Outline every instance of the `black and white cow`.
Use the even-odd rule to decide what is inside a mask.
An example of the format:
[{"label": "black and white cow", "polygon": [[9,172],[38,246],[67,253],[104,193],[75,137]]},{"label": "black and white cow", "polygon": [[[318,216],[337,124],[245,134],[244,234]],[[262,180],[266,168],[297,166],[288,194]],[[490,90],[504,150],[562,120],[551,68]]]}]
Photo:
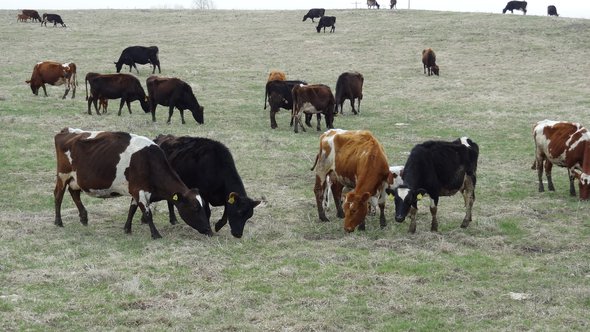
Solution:
[{"label": "black and white cow", "polygon": [[440,196],[451,196],[460,190],[464,198],[466,209],[466,215],[460,227],[467,228],[472,219],[472,208],[475,198],[476,173],[479,150],[478,145],[467,137],[463,137],[452,142],[438,141],[429,141],[416,145],[412,150],[404,167],[402,177],[404,184],[393,190],[387,189],[387,194],[395,194],[395,220],[402,223],[409,212],[411,220],[409,232],[414,233],[416,229],[416,221],[417,203],[425,195],[430,196],[430,209],[432,216],[431,231],[438,231],[437,210],[438,201]]}]

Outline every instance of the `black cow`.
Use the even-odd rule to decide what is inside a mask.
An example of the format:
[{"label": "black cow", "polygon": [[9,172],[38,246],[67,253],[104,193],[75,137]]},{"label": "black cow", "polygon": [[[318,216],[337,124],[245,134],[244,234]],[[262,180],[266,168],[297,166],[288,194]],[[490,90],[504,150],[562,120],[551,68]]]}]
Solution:
[{"label": "black cow", "polygon": [[390,0],[390,9],[397,8],[396,6],[397,2],[397,0]]},{"label": "black cow", "polygon": [[527,4],[527,2],[525,1],[509,1],[506,6],[503,10],[503,14],[507,12],[505,11],[511,11],[509,12],[513,13],[513,10],[522,10],[525,16],[527,12],[526,8]]},{"label": "black cow", "polygon": [[157,46],[151,46],[147,47],[141,46],[131,46],[124,49],[121,54],[118,61],[113,63],[115,63],[117,73],[120,72],[123,65],[129,65],[129,72],[131,72],[133,66],[136,70],[137,74],[139,73],[135,63],[144,64],[150,64],[153,68],[152,74],[155,74],[156,65],[160,74],[161,73],[160,64],[159,60],[158,55],[159,50]]},{"label": "black cow", "polygon": [[547,15],[550,16],[559,16],[558,12],[557,14],[556,6],[553,5],[549,5],[547,8]]},{"label": "black cow", "polygon": [[53,25],[55,28],[58,23],[61,24],[62,27],[66,27],[66,24],[65,24],[59,14],[49,14],[45,13],[41,16],[43,17],[41,24],[46,26],[47,22],[53,23]]},{"label": "black cow", "polygon": [[325,32],[325,28],[327,27],[331,27],[330,33],[331,33],[335,31],[335,27],[336,17],[332,16],[322,16],[316,28],[317,32],[319,33],[322,28],[324,29],[324,34]]},{"label": "black cow", "polygon": [[[219,231],[229,220],[232,235],[238,238],[242,236],[245,223],[252,217],[254,208],[261,203],[257,200],[253,200],[247,196],[244,186],[235,166],[234,160],[228,148],[221,143],[207,138],[187,137],[189,136],[176,137],[172,135],[160,135],[154,140],[165,153],[171,166],[188,187],[197,188],[204,201],[204,205],[207,218],[210,218],[211,212],[209,205],[225,207],[222,217],[215,225],[215,232]],[[171,223],[176,224],[176,217],[172,203],[168,201]]]},{"label": "black cow", "polygon": [[311,18],[312,22],[316,22],[314,20],[314,18],[320,18],[324,16],[325,10],[324,8],[313,8],[309,10],[307,14],[304,15],[303,20],[304,21],[306,21],[306,19]]},{"label": "black cow", "polygon": [[[273,80],[267,82],[265,92],[264,109],[267,109],[267,100],[270,107],[270,114],[271,128],[274,129],[278,127],[276,120],[276,113],[282,108],[288,110],[292,110],[293,106],[292,90],[294,86],[302,84],[307,84],[306,82],[298,80]],[[291,126],[293,123],[291,119]]]},{"label": "black cow", "polygon": [[406,216],[410,214],[411,221],[408,232],[414,233],[416,229],[416,221],[417,203],[426,193],[430,198],[430,209],[432,216],[431,231],[437,231],[438,223],[436,215],[439,196],[453,196],[458,190],[462,193],[466,208],[466,214],[461,225],[462,228],[467,228],[472,219],[472,208],[475,198],[476,173],[479,148],[477,144],[468,138],[464,137],[451,142],[437,141],[429,141],[416,145],[412,150],[405,165],[402,177],[404,184],[394,190],[386,189],[387,194],[395,194],[395,218],[397,222],[403,222]]},{"label": "black cow", "polygon": [[[97,105],[98,99],[116,99],[121,98],[120,107],[118,113],[119,117],[125,102],[131,115],[130,102],[139,100],[141,106],[145,113],[149,113],[150,111],[145,92],[139,81],[135,76],[128,74],[98,74],[92,73],[91,75],[87,75],[86,88],[88,104],[88,114],[91,114],[91,104],[94,103],[94,108],[99,116]],[[88,84],[90,84],[90,92],[88,95]]]},{"label": "black cow", "polygon": [[[335,113],[339,112],[338,111],[338,107],[340,107],[340,113],[343,114],[343,106],[344,100],[349,99],[354,114],[358,114],[360,111],[360,103],[363,97],[362,90],[364,79],[363,75],[357,72],[344,72],[338,77],[336,85],[335,100]],[[357,99],[358,105],[358,112],[354,106],[354,100]]]},{"label": "black cow", "polygon": [[185,82],[177,78],[166,78],[151,76],[146,79],[146,84],[148,92],[150,107],[153,122],[155,122],[155,110],[158,104],[165,106],[169,106],[169,115],[167,123],[169,123],[175,107],[179,109],[181,117],[182,124],[185,124],[184,114],[184,110],[188,109],[197,123],[204,124],[203,112],[205,108],[199,104],[190,86]]}]

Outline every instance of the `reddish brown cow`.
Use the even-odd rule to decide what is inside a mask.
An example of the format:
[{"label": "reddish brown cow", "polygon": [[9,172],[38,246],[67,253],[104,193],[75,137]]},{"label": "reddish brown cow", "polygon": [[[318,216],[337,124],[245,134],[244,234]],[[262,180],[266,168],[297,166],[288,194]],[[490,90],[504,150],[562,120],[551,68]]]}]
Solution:
[{"label": "reddish brown cow", "polygon": [[66,63],[62,64],[54,61],[46,61],[37,63],[34,67],[31,79],[25,82],[29,85],[34,95],[38,95],[39,88],[42,87],[44,91],[45,96],[47,96],[45,85],[46,84],[57,86],[65,84],[65,92],[62,99],[65,99],[71,88],[72,90],[72,97],[74,99],[77,85],[76,76],[76,65],[73,63]]},{"label": "reddish brown cow", "polygon": [[[315,170],[316,178],[314,190],[319,217],[321,221],[328,221],[322,204],[327,184],[326,178],[329,176],[332,182],[331,187],[338,217],[344,216],[344,230],[351,233],[358,226],[360,231],[365,229],[364,220],[368,212],[368,202],[371,197],[379,199],[380,215],[380,224],[382,228],[386,226],[384,211],[385,199],[384,190],[392,180],[386,156],[382,146],[370,132],[362,130],[352,131],[333,129],[327,131],[320,136],[320,149],[318,153],[312,170]],[[343,208],[341,199],[343,187],[355,188],[346,194]]]},{"label": "reddish brown cow", "polygon": [[439,76],[439,68],[436,64],[436,56],[434,52],[431,48],[427,48],[429,49],[424,49],[422,52],[422,60],[424,72],[424,74],[426,74],[428,70],[428,77],[432,74]]},{"label": "reddish brown cow", "polygon": [[31,19],[30,17],[24,14],[18,14],[17,17],[17,22],[26,22],[30,19]]},{"label": "reddish brown cow", "polygon": [[[293,86],[292,93],[293,101],[292,122],[294,122],[294,129],[295,133],[298,133],[298,124],[302,124],[302,130],[305,131],[301,118],[303,113],[310,114],[317,114],[317,130],[321,131],[320,122],[320,114],[324,113],[327,128],[333,128],[335,100],[330,88],[327,86],[322,84],[306,85],[301,84]],[[306,118],[306,124],[311,127],[310,118]]]},{"label": "reddish brown cow", "polygon": [[[335,100],[336,106],[335,113],[339,112],[338,111],[338,106],[340,109],[340,114],[343,114],[343,106],[344,100],[349,99],[353,113],[356,114],[360,113],[360,103],[363,97],[362,91],[364,80],[364,78],[362,74],[358,72],[343,72],[338,78],[336,85],[336,89]],[[354,100],[357,99],[357,104],[358,112],[354,106]]]},{"label": "reddish brown cow", "polygon": [[542,176],[544,165],[548,184],[548,190],[555,191],[551,176],[552,164],[562,167],[566,167],[570,176],[570,194],[575,195],[575,191],[573,183],[574,176],[579,180],[579,192],[581,200],[586,200],[590,198],[590,133],[583,126],[578,123],[561,121],[543,120],[536,123],[532,130],[536,151],[536,158],[532,168],[538,170],[539,192],[543,192],[544,188],[542,180]]},{"label": "reddish brown cow", "polygon": [[42,21],[41,17],[38,12],[39,11],[27,9],[23,9],[22,12],[22,14],[27,16],[30,17],[33,22],[35,21],[40,22]]},{"label": "reddish brown cow", "polygon": [[270,72],[268,77],[267,82],[270,81],[275,80],[279,80],[283,81],[286,80],[286,74],[283,72],[274,70]]}]

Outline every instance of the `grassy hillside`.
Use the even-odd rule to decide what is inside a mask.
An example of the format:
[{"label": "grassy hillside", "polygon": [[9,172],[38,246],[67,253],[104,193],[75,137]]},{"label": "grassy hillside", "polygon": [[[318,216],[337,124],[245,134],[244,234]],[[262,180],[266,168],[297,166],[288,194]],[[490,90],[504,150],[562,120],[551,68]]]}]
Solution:
[{"label": "grassy hillside", "polygon": [[[329,12],[337,17],[336,33],[316,33],[312,22],[301,22],[303,11],[61,11],[68,28],[45,28],[35,24],[16,23],[16,11],[0,11],[0,44],[4,55],[0,67],[0,325],[5,330],[330,330],[587,330],[590,323],[590,225],[588,203],[569,197],[566,170],[554,169],[555,193],[537,193],[536,172],[529,169],[533,160],[532,123],[542,119],[568,120],[590,125],[588,113],[590,102],[590,20],[513,15],[379,10],[346,10]],[[467,230],[458,228],[465,213],[461,197],[442,198],[439,207],[439,233],[431,233],[427,202],[419,207],[417,234],[407,234],[408,223],[394,223],[392,205],[387,206],[388,227],[380,231],[377,217],[367,218],[367,231],[345,234],[332,206],[329,223],[319,223],[313,196],[314,175],[309,170],[317,151],[319,132],[292,133],[287,112],[278,113],[279,128],[271,131],[268,110],[263,110],[264,82],[270,69],[285,70],[289,78],[334,86],[339,73],[354,69],[364,74],[365,84],[360,116],[351,116],[349,105],[335,120],[336,128],[370,129],[383,144],[391,164],[403,164],[412,146],[428,139],[453,139],[467,134],[481,146],[473,221]],[[209,239],[185,225],[168,225],[165,203],[158,203],[154,220],[164,239],[151,241],[148,227],[137,222],[132,236],[123,233],[129,198],[102,200],[82,196],[89,213],[89,227],[81,226],[72,199],[66,195],[62,211],[65,228],[54,227],[53,191],[55,178],[54,134],[66,126],[97,130],[121,130],[152,137],[162,133],[210,137],[229,146],[250,196],[266,202],[256,210],[241,239],[232,238],[227,228]],[[123,48],[132,45],[159,45],[163,76],[176,76],[190,83],[205,111],[205,125],[198,126],[190,116],[182,126],[178,112],[166,126],[166,108],[158,107],[156,124],[133,102],[133,114],[116,115],[118,101],[111,100],[107,116],[87,115],[83,79],[86,72],[114,72],[114,64]],[[34,64],[44,59],[77,63],[79,88],[75,99],[60,100],[64,88],[48,86],[48,97],[34,96],[24,81],[29,79]],[[421,51],[428,46],[436,51],[441,77],[426,77],[422,72]],[[139,78],[144,86],[151,69],[141,65]],[[221,217],[221,208],[214,208],[212,222]]]}]

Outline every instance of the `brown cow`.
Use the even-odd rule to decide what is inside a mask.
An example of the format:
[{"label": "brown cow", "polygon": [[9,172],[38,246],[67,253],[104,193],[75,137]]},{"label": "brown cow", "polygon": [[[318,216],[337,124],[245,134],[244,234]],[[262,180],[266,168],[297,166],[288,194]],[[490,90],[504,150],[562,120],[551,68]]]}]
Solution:
[{"label": "brown cow", "polygon": [[170,78],[151,76],[146,79],[149,103],[153,122],[155,122],[155,111],[158,104],[169,107],[169,114],[167,122],[169,124],[175,107],[180,111],[182,125],[185,124],[184,114],[184,110],[189,110],[197,123],[204,124],[204,107],[200,105],[189,84],[177,78]]},{"label": "brown cow", "polygon": [[57,167],[56,185],[54,190],[55,204],[55,225],[64,227],[61,216],[61,204],[67,187],[78,209],[81,223],[86,226],[88,222],[87,211],[79,198],[82,190],[90,196],[101,198],[109,198],[123,196],[131,196],[133,200],[129,212],[129,216],[124,228],[126,233],[131,233],[132,215],[139,207],[143,214],[143,220],[149,224],[152,238],[156,239],[161,237],[153,222],[150,203],[165,199],[170,200],[177,208],[183,220],[202,234],[213,235],[203,206],[204,202],[197,189],[188,189],[170,165],[163,151],[154,142],[147,138],[123,132],[86,131],[70,128],[65,128],[55,136]]},{"label": "brown cow", "polygon": [[422,52],[422,61],[425,75],[428,70],[428,77],[432,74],[439,76],[439,68],[436,64],[436,56],[434,52],[431,48],[427,48],[429,49],[424,49]]},{"label": "brown cow", "polygon": [[[312,170],[315,170],[316,178],[314,190],[319,217],[321,221],[329,221],[327,217],[322,203],[327,184],[326,178],[329,176],[333,183],[331,187],[338,217],[344,216],[344,230],[351,233],[358,225],[360,230],[365,230],[364,220],[368,212],[368,204],[371,197],[379,199],[380,215],[380,225],[383,229],[386,225],[384,210],[385,198],[384,191],[392,181],[386,156],[382,146],[370,132],[364,130],[350,131],[338,129],[333,129],[327,131],[320,136],[320,149],[318,153]],[[343,206],[341,197],[343,187],[355,188],[346,194]]]},{"label": "brown cow", "polygon": [[[98,102],[98,106],[97,113],[100,114],[100,110],[102,109],[103,110],[102,114],[106,114],[107,113],[108,105],[108,99],[100,96],[97,96]],[[86,94],[86,100],[88,100],[88,80],[92,78],[101,75],[98,73],[92,72],[88,72],[85,78]]]},{"label": "brown cow", "polygon": [[[343,114],[343,106],[344,100],[349,99],[353,113],[356,114],[360,113],[360,103],[363,97],[362,91],[364,79],[363,75],[357,72],[345,72],[339,76],[336,84],[335,103],[336,104],[335,113],[339,112],[338,111],[338,107],[340,107],[340,113]],[[358,112],[354,106],[354,100],[357,99],[358,107]]]},{"label": "brown cow", "polygon": [[[327,128],[333,128],[335,100],[330,88],[327,86],[322,84],[306,85],[301,84],[293,86],[292,93],[293,101],[292,122],[294,122],[294,129],[295,133],[298,133],[298,124],[302,124],[302,130],[305,131],[301,118],[303,113],[310,114],[317,114],[317,130],[321,131],[320,122],[320,114],[324,113]],[[306,120],[307,125],[311,126],[309,117]]]},{"label": "brown cow", "polygon": [[24,14],[17,14],[17,22],[26,22],[30,19],[31,19],[30,17]]},{"label": "brown cow", "polygon": [[42,22],[41,16],[39,15],[38,11],[34,10],[27,9],[23,9],[22,12],[22,14],[27,16],[31,18],[32,21]]},{"label": "brown cow", "polygon": [[579,192],[581,200],[586,200],[590,198],[590,134],[587,129],[578,123],[561,121],[543,120],[535,124],[532,131],[535,144],[536,158],[533,164],[533,169],[537,168],[539,185],[539,192],[543,192],[544,188],[542,180],[542,176],[544,165],[549,191],[555,191],[551,176],[552,164],[562,167],[566,167],[570,176],[570,194],[575,196],[575,189],[573,183],[574,177],[579,179]]},{"label": "brown cow", "polygon": [[77,85],[76,76],[76,65],[73,63],[66,63],[62,64],[54,61],[46,61],[37,63],[34,67],[31,79],[25,82],[29,85],[34,95],[38,95],[39,88],[42,87],[44,91],[45,96],[47,96],[45,85],[46,84],[57,86],[65,84],[65,92],[62,98],[65,99],[71,88],[72,90],[72,97],[74,99]]},{"label": "brown cow", "polygon": [[286,75],[285,73],[281,71],[274,70],[270,72],[268,77],[267,82],[269,81],[276,80],[280,80],[282,81],[286,80]]},{"label": "brown cow", "polygon": [[128,74],[102,74],[90,73],[86,78],[86,84],[90,84],[90,94],[86,86],[87,91],[88,109],[88,114],[91,114],[91,104],[93,103],[97,115],[99,115],[97,104],[98,100],[103,99],[121,99],[118,113],[119,117],[125,102],[131,115],[130,103],[135,100],[139,101],[144,112],[149,114],[150,110],[145,92],[139,81],[135,76]]}]

